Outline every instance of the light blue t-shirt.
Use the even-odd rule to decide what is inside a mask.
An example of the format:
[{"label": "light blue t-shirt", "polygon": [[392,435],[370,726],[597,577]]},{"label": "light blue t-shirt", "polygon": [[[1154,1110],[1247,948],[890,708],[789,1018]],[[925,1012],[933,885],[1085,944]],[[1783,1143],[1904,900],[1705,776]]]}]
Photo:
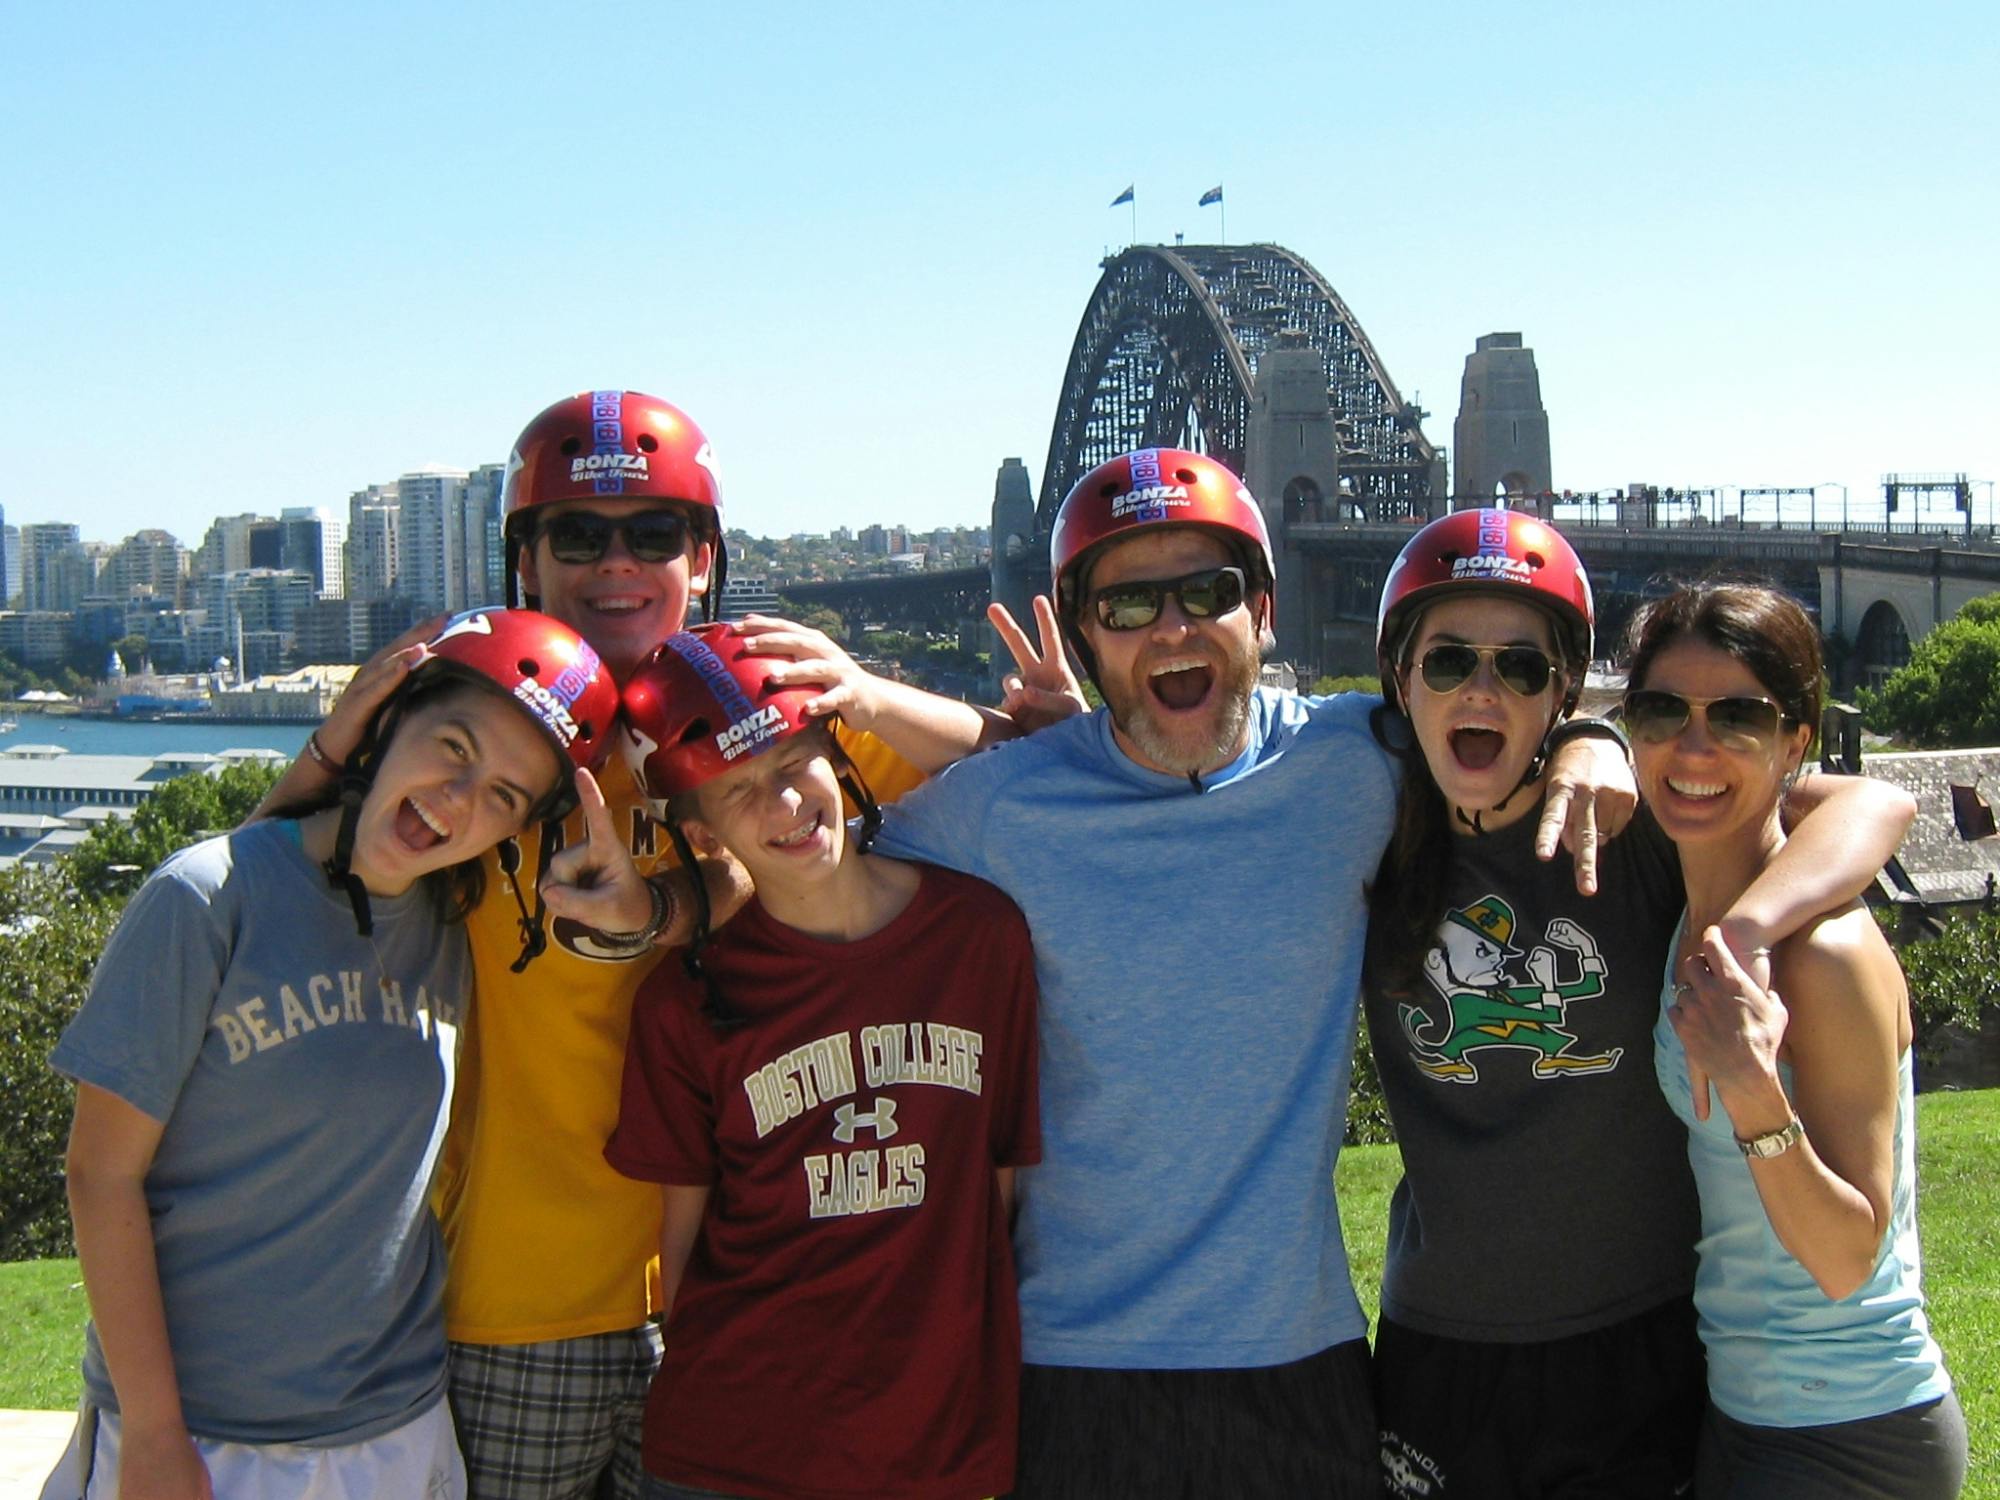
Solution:
[{"label": "light blue t-shirt", "polygon": [[[423,890],[373,902],[374,940],[359,937],[349,905],[299,847],[297,824],[273,820],[198,844],[168,859],[131,900],[95,972],[89,998],[50,1056],[56,1070],[114,1094],[166,1127],[145,1183],[175,1371],[189,1431],[228,1442],[333,1444],[362,1440],[401,1425],[441,1398],[445,1365],[442,1241],[426,1200],[446,1093],[443,1047],[471,986],[463,929],[440,925]],[[83,1375],[93,1403],[118,1409],[94,1326],[88,1331]]]},{"label": "light blue t-shirt", "polygon": [[1079,717],[961,762],[885,811],[882,851],[959,868],[1001,887],[1029,918],[1039,984],[1044,1163],[1021,1174],[1017,1235],[1025,1358],[1030,1363],[1108,1368],[1252,1367],[1293,1361],[1366,1333],[1349,1274],[1330,1180],[1343,1132],[1366,917],[1365,896],[1392,827],[1396,792],[1392,763],[1369,732],[1375,697],[1348,694],[1321,700],[1258,690],[1245,753],[1202,784],[1140,768],[1115,744],[1107,711]]},{"label": "light blue t-shirt", "polygon": [[[1951,1384],[1925,1315],[1916,1220],[1916,1181],[1912,1064],[1907,1050],[1901,1058],[1894,1129],[1891,1219],[1869,1278],[1845,1299],[1831,1301],[1773,1231],[1726,1111],[1713,1100],[1707,1121],[1695,1120],[1685,1052],[1665,1011],[1673,996],[1671,962],[1654,1039],[1657,1074],[1670,1105],[1688,1127],[1688,1150],[1699,1193],[1702,1225],[1695,1294],[1700,1334],[1707,1349],[1709,1391],[1715,1407],[1741,1423],[1790,1428],[1863,1420],[1944,1396]],[[1780,1081],[1790,1097],[1793,1070],[1781,1063]]]}]

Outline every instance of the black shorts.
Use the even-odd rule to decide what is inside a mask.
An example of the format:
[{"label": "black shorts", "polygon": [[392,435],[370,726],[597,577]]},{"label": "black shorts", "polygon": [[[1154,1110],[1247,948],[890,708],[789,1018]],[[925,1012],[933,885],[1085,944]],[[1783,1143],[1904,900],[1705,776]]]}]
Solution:
[{"label": "black shorts", "polygon": [[1690,1495],[1705,1396],[1705,1365],[1691,1301],[1682,1297],[1608,1327],[1561,1339],[1530,1343],[1494,1343],[1434,1337],[1382,1318],[1376,1334],[1374,1382],[1386,1495],[1424,1500],[1663,1500]]},{"label": "black shorts", "polygon": [[1165,1500],[1228,1497],[1232,1500],[1344,1500],[1381,1494],[1366,1343],[1357,1339],[1288,1365],[1236,1369],[1132,1370],[1025,1365],[1021,1387],[1020,1454],[1014,1495],[1020,1500]]}]

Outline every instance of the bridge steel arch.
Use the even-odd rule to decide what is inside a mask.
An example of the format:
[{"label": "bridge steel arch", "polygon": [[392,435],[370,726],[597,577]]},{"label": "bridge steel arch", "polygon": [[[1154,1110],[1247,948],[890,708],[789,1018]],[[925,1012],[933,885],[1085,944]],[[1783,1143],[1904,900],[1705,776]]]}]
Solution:
[{"label": "bridge steel arch", "polygon": [[1339,476],[1368,515],[1386,519],[1428,512],[1438,453],[1419,428],[1422,412],[1405,401],[1349,308],[1310,263],[1279,245],[1256,244],[1240,246],[1134,246],[1110,258],[1079,323],[1059,398],[1038,505],[1038,527],[1046,534],[1068,489],[1090,469],[1122,452],[1145,446],[1181,446],[1203,451],[1243,473],[1258,361],[1283,335],[1299,335],[1322,356],[1337,436]]}]

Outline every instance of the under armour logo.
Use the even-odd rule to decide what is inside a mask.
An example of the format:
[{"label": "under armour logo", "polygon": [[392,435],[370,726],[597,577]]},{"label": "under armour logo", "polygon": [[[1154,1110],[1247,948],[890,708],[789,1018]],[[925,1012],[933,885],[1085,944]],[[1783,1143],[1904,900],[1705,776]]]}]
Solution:
[{"label": "under armour logo", "polygon": [[860,1114],[852,1103],[839,1105],[836,1111],[836,1124],[833,1134],[836,1141],[845,1144],[854,1142],[856,1126],[867,1126],[875,1131],[878,1141],[891,1137],[899,1132],[895,1120],[895,1100],[878,1096],[874,1112]]}]

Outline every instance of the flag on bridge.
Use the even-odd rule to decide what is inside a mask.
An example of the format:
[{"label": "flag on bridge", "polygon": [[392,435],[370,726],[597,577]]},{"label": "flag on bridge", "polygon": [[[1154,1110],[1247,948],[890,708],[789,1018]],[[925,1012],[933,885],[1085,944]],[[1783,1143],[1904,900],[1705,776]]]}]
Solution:
[{"label": "flag on bridge", "polygon": [[1134,202],[1134,185],[1130,185],[1112,200],[1109,206],[1114,207]]},{"label": "flag on bridge", "polygon": [[1202,194],[1198,201],[1198,206],[1208,206],[1214,204],[1220,204],[1223,200],[1223,186],[1219,184]]}]

